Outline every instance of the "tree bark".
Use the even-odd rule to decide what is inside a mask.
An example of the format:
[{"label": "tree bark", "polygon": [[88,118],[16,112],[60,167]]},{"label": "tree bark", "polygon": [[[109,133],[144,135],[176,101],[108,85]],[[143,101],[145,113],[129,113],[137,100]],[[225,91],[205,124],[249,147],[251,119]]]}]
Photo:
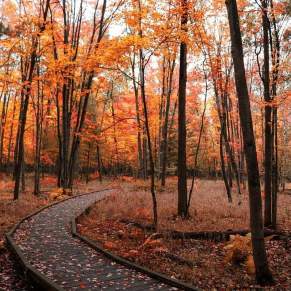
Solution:
[{"label": "tree bark", "polygon": [[265,136],[265,144],[264,142],[265,150],[264,162],[265,174],[264,183],[265,199],[264,220],[264,224],[267,228],[271,224],[272,210],[271,212],[272,206],[272,153],[273,155],[272,146],[272,111],[270,89],[270,83],[269,60],[269,20],[267,14],[268,4],[267,6],[267,1],[263,0],[262,3],[263,12],[262,10],[263,30],[263,43],[264,53],[263,80],[264,90],[265,112],[264,120]]},{"label": "tree bark", "polygon": [[101,161],[100,152],[100,148],[98,144],[97,145],[97,165],[99,177],[100,184],[102,181],[102,171],[101,173],[102,169]]},{"label": "tree bark", "polygon": [[133,59],[131,63],[132,77],[133,85],[134,89],[135,101],[136,119],[137,125],[137,135],[138,155],[138,175],[137,173],[138,178],[141,178],[143,175],[143,162],[142,147],[141,128],[142,130],[140,116],[139,101],[139,97],[138,88],[136,80],[135,70],[136,60],[136,53],[134,53]]},{"label": "tree bark", "polygon": [[[139,50],[139,57],[140,65],[139,63],[140,71],[140,87],[143,106],[143,109],[145,121],[145,127],[148,145],[149,155],[150,168],[151,172],[150,174],[151,178],[151,193],[152,197],[153,209],[154,223],[155,229],[157,229],[158,223],[157,203],[155,191],[155,171],[153,155],[152,147],[150,130],[148,116],[145,87],[145,65],[143,51],[141,47]],[[142,33],[141,12],[141,5],[140,0],[138,1],[139,15],[139,37],[141,38],[143,37]]]},{"label": "tree bark", "polygon": [[224,159],[223,142],[223,136],[222,131],[221,129],[220,136],[220,151],[221,169],[223,179],[226,189],[228,200],[229,203],[233,202],[232,201],[231,186],[230,188],[229,182],[227,178],[225,163]]},{"label": "tree bark", "polygon": [[167,86],[166,103],[164,121],[162,129],[162,136],[161,149],[162,153],[161,158],[161,167],[162,165],[161,174],[161,186],[165,186],[166,177],[166,173],[168,154],[168,139],[169,119],[169,111],[170,107],[172,90],[173,76],[175,65],[175,61],[174,59],[171,64],[171,62],[169,59],[169,64],[168,71],[169,69]]},{"label": "tree bark", "polygon": [[[187,175],[186,152],[186,95],[187,73],[187,45],[183,40],[180,45],[180,59],[179,78],[178,101],[178,215],[182,217],[187,217]],[[188,17],[187,4],[187,0],[181,0],[181,7],[183,11],[181,18],[181,28],[183,32],[187,32],[187,26],[186,28]]]},{"label": "tree bark", "polygon": [[227,0],[226,4],[228,15],[232,49],[231,51],[234,64],[235,81],[239,108],[239,112],[243,135],[244,146],[248,176],[249,201],[250,207],[250,222],[252,241],[253,254],[256,271],[256,278],[258,283],[263,285],[273,283],[273,278],[268,266],[267,256],[265,248],[262,212],[262,207],[260,183],[259,171],[257,157],[255,140],[248,91],[244,65],[242,41],[237,6],[236,0]]}]

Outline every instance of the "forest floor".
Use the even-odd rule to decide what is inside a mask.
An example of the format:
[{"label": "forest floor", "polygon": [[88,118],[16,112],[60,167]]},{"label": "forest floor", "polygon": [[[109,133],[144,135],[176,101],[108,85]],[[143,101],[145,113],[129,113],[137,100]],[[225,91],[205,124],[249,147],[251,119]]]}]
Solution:
[{"label": "forest floor", "polygon": [[[118,184],[118,188],[113,195],[91,207],[89,213],[80,217],[77,226],[81,234],[102,244],[104,248],[139,264],[172,277],[192,284],[197,287],[204,289],[217,288],[243,288],[258,287],[255,282],[252,265],[246,261],[236,264],[229,259],[229,251],[226,246],[231,244],[227,242],[216,242],[208,240],[190,239],[172,239],[166,235],[162,238],[156,239],[154,232],[136,227],[133,221],[143,225],[150,225],[152,216],[151,203],[151,196],[149,190],[148,182],[134,180],[128,177],[123,177]],[[239,197],[234,193],[234,203],[228,204],[222,181],[200,180],[196,181],[190,212],[190,219],[182,220],[176,216],[177,195],[176,191],[177,183],[176,178],[169,178],[165,190],[158,187],[157,193],[159,220],[158,233],[165,233],[170,230],[174,230],[187,232],[192,231],[219,231],[248,229],[249,216],[248,211],[248,200],[246,192]],[[271,236],[266,241],[266,246],[271,269],[276,280],[276,285],[272,288],[286,291],[291,285],[291,278],[290,274],[291,266],[290,240],[277,240]],[[291,196],[281,193],[278,198],[278,228],[284,231],[291,232]]]},{"label": "forest floor", "polygon": [[[50,176],[46,176],[41,179],[41,184],[46,186],[41,188],[41,193],[38,197],[33,194],[33,177],[29,174],[26,179],[26,188],[24,192],[20,193],[20,198],[16,201],[13,200],[13,190],[14,184],[10,177],[5,175],[1,175],[0,180],[0,290],[19,290],[23,291],[28,290],[33,290],[31,286],[25,282],[21,276],[10,253],[7,249],[5,243],[5,233],[15,224],[23,218],[40,208],[59,199],[56,195],[58,191],[56,187],[56,178]],[[107,187],[112,182],[108,181],[100,185],[99,181],[95,180],[87,184],[78,180],[73,190],[73,195],[102,189]],[[66,198],[65,196],[61,196],[61,198]]]}]

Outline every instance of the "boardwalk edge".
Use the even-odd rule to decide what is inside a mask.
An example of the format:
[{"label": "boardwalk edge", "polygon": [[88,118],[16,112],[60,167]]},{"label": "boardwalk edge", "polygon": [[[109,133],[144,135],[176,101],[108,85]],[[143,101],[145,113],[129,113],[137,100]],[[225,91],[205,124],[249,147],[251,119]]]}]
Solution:
[{"label": "boardwalk edge", "polygon": [[189,284],[187,284],[157,272],[151,270],[147,268],[132,262],[114,254],[104,249],[101,245],[94,241],[93,241],[86,237],[81,235],[77,230],[76,223],[77,218],[87,211],[91,206],[89,206],[84,210],[82,214],[75,218],[71,222],[71,231],[73,236],[76,237],[96,251],[101,252],[103,255],[117,263],[118,263],[128,268],[145,274],[152,278],[157,280],[170,286],[189,291],[196,291],[201,290]]},{"label": "boardwalk edge", "polygon": [[55,202],[51,203],[40,208],[28,215],[23,218],[8,231],[5,235],[7,245],[10,251],[11,251],[22,270],[26,279],[30,281],[33,285],[39,289],[36,290],[49,291],[64,291],[65,289],[58,285],[54,282],[49,279],[40,272],[27,261],[23,254],[21,250],[15,242],[12,237],[15,232],[23,222],[27,220],[41,212],[46,209],[66,201],[78,197],[88,195],[93,193],[107,191],[112,189],[103,189],[101,190],[93,191],[75,195]]}]

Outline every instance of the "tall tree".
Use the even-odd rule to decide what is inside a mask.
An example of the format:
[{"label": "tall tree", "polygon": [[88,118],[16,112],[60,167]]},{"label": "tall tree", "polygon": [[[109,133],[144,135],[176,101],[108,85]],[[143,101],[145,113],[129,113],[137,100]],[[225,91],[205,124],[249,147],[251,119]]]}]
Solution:
[{"label": "tall tree", "polygon": [[252,241],[253,254],[256,271],[256,278],[258,283],[265,285],[273,282],[273,278],[269,269],[265,247],[262,211],[262,205],[259,172],[256,149],[250,105],[250,101],[249,97],[244,65],[242,41],[239,19],[236,0],[228,0],[225,2],[227,7],[232,49],[232,56],[234,64],[235,81],[238,100],[240,118],[242,130],[248,177],[248,183],[250,211],[250,222]]},{"label": "tall tree", "polygon": [[265,171],[264,186],[265,198],[264,225],[268,227],[271,223],[271,207],[272,185],[272,156],[273,152],[272,147],[273,142],[272,141],[273,138],[272,133],[272,109],[270,89],[270,73],[269,64],[270,60],[269,55],[269,35],[270,23],[268,17],[268,4],[266,0],[262,0],[262,11],[263,33],[264,64],[262,77],[264,88],[265,114],[264,118],[265,138],[264,147],[265,145],[264,156],[264,165]]},{"label": "tall tree", "polygon": [[[180,44],[180,58],[179,77],[178,100],[178,215],[182,217],[187,217],[187,175],[186,152],[186,95],[187,73],[187,45],[184,39]],[[181,9],[182,13],[181,18],[181,29],[183,33],[187,32],[188,11],[187,4],[187,0],[181,0]]]},{"label": "tall tree", "polygon": [[[153,206],[154,225],[156,229],[158,224],[157,201],[155,191],[155,170],[153,154],[151,138],[149,121],[148,110],[146,99],[145,82],[145,64],[146,66],[143,50],[141,47],[139,50],[139,62],[140,84],[140,88],[143,107],[143,110],[145,122],[145,127],[148,144],[149,155],[150,169],[151,191]],[[142,26],[142,13],[141,0],[138,0],[139,23],[139,28],[138,33],[140,38],[143,39]]]},{"label": "tall tree", "polygon": [[41,20],[38,27],[38,33],[31,36],[31,43],[30,54],[22,62],[22,66],[23,70],[22,75],[22,82],[23,84],[21,92],[21,100],[22,100],[20,108],[19,117],[18,134],[17,132],[18,140],[15,146],[15,151],[17,154],[15,158],[14,177],[15,177],[14,196],[14,200],[18,199],[19,195],[19,190],[22,168],[23,168],[24,154],[24,136],[27,117],[28,106],[31,95],[31,89],[34,72],[35,67],[37,62],[37,52],[39,41],[40,35],[44,30],[50,2],[50,0],[48,0],[40,6],[40,14],[39,16]]}]

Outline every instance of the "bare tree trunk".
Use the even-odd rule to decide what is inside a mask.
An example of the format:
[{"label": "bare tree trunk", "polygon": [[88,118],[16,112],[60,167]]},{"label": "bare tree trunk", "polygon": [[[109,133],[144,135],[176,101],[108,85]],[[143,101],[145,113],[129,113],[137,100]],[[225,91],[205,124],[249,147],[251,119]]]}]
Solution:
[{"label": "bare tree trunk", "polygon": [[161,160],[162,167],[161,174],[161,186],[165,186],[166,175],[166,171],[168,154],[168,140],[169,120],[169,112],[171,100],[172,86],[173,80],[173,76],[175,65],[175,61],[174,59],[171,64],[171,62],[169,59],[169,66],[168,70],[169,70],[168,76],[169,75],[168,79],[166,99],[166,106],[164,119],[164,123],[162,128],[162,132],[161,153],[162,151]]},{"label": "bare tree trunk", "polygon": [[264,225],[268,227],[271,223],[272,212],[271,214],[272,204],[272,151],[272,112],[270,90],[270,85],[269,62],[269,22],[267,14],[267,10],[268,6],[266,1],[264,0],[262,2],[264,11],[262,12],[263,24],[263,35],[264,57],[264,63],[263,80],[264,90],[265,112],[264,126],[265,128],[265,158],[264,160],[265,174],[264,184],[265,198]]},{"label": "bare tree trunk", "polygon": [[235,80],[237,94],[238,96],[239,112],[242,129],[248,176],[249,199],[250,209],[250,223],[251,229],[253,254],[256,271],[256,278],[259,283],[265,285],[273,282],[273,278],[268,266],[267,256],[265,248],[262,209],[260,182],[259,171],[257,157],[255,140],[250,106],[250,102],[245,74],[245,70],[243,56],[243,51],[239,19],[236,0],[227,0],[226,4],[228,15],[232,49],[232,56],[234,64]]},{"label": "bare tree trunk", "polygon": [[227,178],[225,163],[224,159],[223,144],[223,136],[222,131],[221,129],[220,136],[220,152],[221,168],[223,180],[225,185],[228,199],[228,200],[231,204],[232,200],[231,187],[230,188],[229,182]]},{"label": "bare tree trunk", "polygon": [[[19,197],[19,190],[20,184],[21,174],[24,169],[23,170],[24,152],[24,136],[26,121],[28,107],[30,94],[31,93],[30,88],[30,86],[25,87],[23,90],[25,90],[24,100],[23,105],[20,110],[20,115],[18,129],[18,144],[16,144],[15,152],[17,152],[16,163],[15,162],[14,173],[15,180],[14,193],[14,200],[17,200]],[[31,78],[32,80],[32,75]]]},{"label": "bare tree trunk", "polygon": [[277,203],[278,183],[278,143],[277,114],[277,110],[276,106],[273,110],[273,125],[272,123],[273,130],[272,128],[273,134],[273,142],[274,140],[273,148],[273,152],[272,171],[272,217],[271,224],[272,228],[276,229],[277,223]]},{"label": "bare tree trunk", "polygon": [[[9,93],[5,93],[4,95],[4,99],[2,105],[2,111],[0,125],[0,168],[1,168],[3,160],[3,148],[5,132],[5,126],[7,118],[7,112],[10,98],[10,94]],[[4,88],[3,89],[4,91]]]},{"label": "bare tree trunk", "polygon": [[23,154],[23,159],[21,169],[21,191],[24,192],[26,188],[25,177],[25,163],[24,156]]},{"label": "bare tree trunk", "polygon": [[[273,109],[272,132],[273,130],[273,155],[272,178],[273,176],[272,185],[273,183],[272,192],[272,228],[276,229],[277,223],[277,195],[279,186],[279,182],[278,180],[279,176],[278,165],[278,123],[277,108],[276,104]],[[272,96],[273,100],[276,100],[277,92],[277,84],[279,75],[280,57],[280,42],[278,29],[276,20],[274,12],[273,2],[274,1],[270,0],[271,13],[272,19],[272,23],[274,35],[274,46],[271,40],[270,42],[272,53]],[[271,36],[271,30],[270,33]]]},{"label": "bare tree trunk", "polygon": [[116,122],[114,106],[113,93],[114,88],[113,87],[113,79],[111,82],[111,88],[109,92],[109,94],[111,101],[111,113],[113,124],[113,136],[115,147],[115,155],[114,159],[115,161],[115,165],[116,171],[114,171],[116,177],[118,174],[119,162],[118,145],[117,137],[116,126]]},{"label": "bare tree trunk", "polygon": [[[38,79],[37,84],[38,84],[37,88],[38,92],[37,93],[37,102],[35,110],[36,110],[36,131],[35,152],[35,168],[34,187],[34,195],[39,195],[40,193],[40,162],[41,150],[42,132],[43,112],[43,88],[40,88],[40,82]],[[39,78],[39,65],[37,68],[37,73]]]},{"label": "bare tree trunk", "polygon": [[[157,230],[158,222],[157,203],[155,191],[155,171],[153,155],[151,139],[149,124],[146,98],[145,85],[145,65],[143,51],[142,49],[139,50],[140,70],[140,84],[141,94],[143,105],[143,109],[145,121],[146,136],[147,136],[149,154],[149,158],[151,174],[151,191],[153,207],[154,225]],[[140,0],[138,1],[139,15],[139,35],[142,39],[143,36],[142,34],[141,11],[141,5]]]},{"label": "bare tree trunk", "polygon": [[131,63],[132,75],[133,84],[135,97],[136,120],[137,122],[137,134],[138,154],[138,178],[140,178],[144,175],[142,173],[143,165],[143,159],[142,148],[141,129],[142,129],[141,124],[140,118],[139,99],[138,87],[137,85],[135,72],[136,58],[136,54],[134,53],[133,59]]},{"label": "bare tree trunk", "polygon": [[100,184],[102,181],[102,168],[101,164],[100,149],[98,143],[97,146],[97,165],[99,177]]},{"label": "bare tree trunk", "polygon": [[9,166],[10,162],[11,153],[12,147],[13,134],[13,130],[14,126],[13,125],[15,116],[16,106],[16,94],[14,95],[13,108],[12,117],[9,133],[8,151],[7,162],[7,166]]},{"label": "bare tree trunk", "polygon": [[[200,130],[199,131],[198,142],[196,148],[194,160],[194,169],[193,169],[191,185],[188,196],[187,209],[187,213],[189,213],[189,209],[191,201],[193,191],[194,187],[195,177],[195,171],[197,170],[198,158],[202,136],[203,131],[204,127],[204,119],[206,111],[207,104],[208,86],[207,77],[205,69],[204,68],[204,73],[205,89],[204,102],[204,106],[201,118]],[[204,67],[204,62],[203,64],[203,69]]]},{"label": "bare tree trunk", "polygon": [[[188,217],[187,208],[187,174],[186,151],[186,95],[187,73],[187,45],[183,40],[180,45],[180,59],[179,78],[178,101],[178,215],[182,217]],[[181,18],[181,29],[187,32],[187,26],[186,28],[188,17],[187,4],[187,0],[181,0],[181,7],[183,11]]]},{"label": "bare tree trunk", "polygon": [[91,149],[91,143],[90,141],[88,145],[87,156],[86,172],[86,185],[89,181],[90,175],[90,165]]}]

